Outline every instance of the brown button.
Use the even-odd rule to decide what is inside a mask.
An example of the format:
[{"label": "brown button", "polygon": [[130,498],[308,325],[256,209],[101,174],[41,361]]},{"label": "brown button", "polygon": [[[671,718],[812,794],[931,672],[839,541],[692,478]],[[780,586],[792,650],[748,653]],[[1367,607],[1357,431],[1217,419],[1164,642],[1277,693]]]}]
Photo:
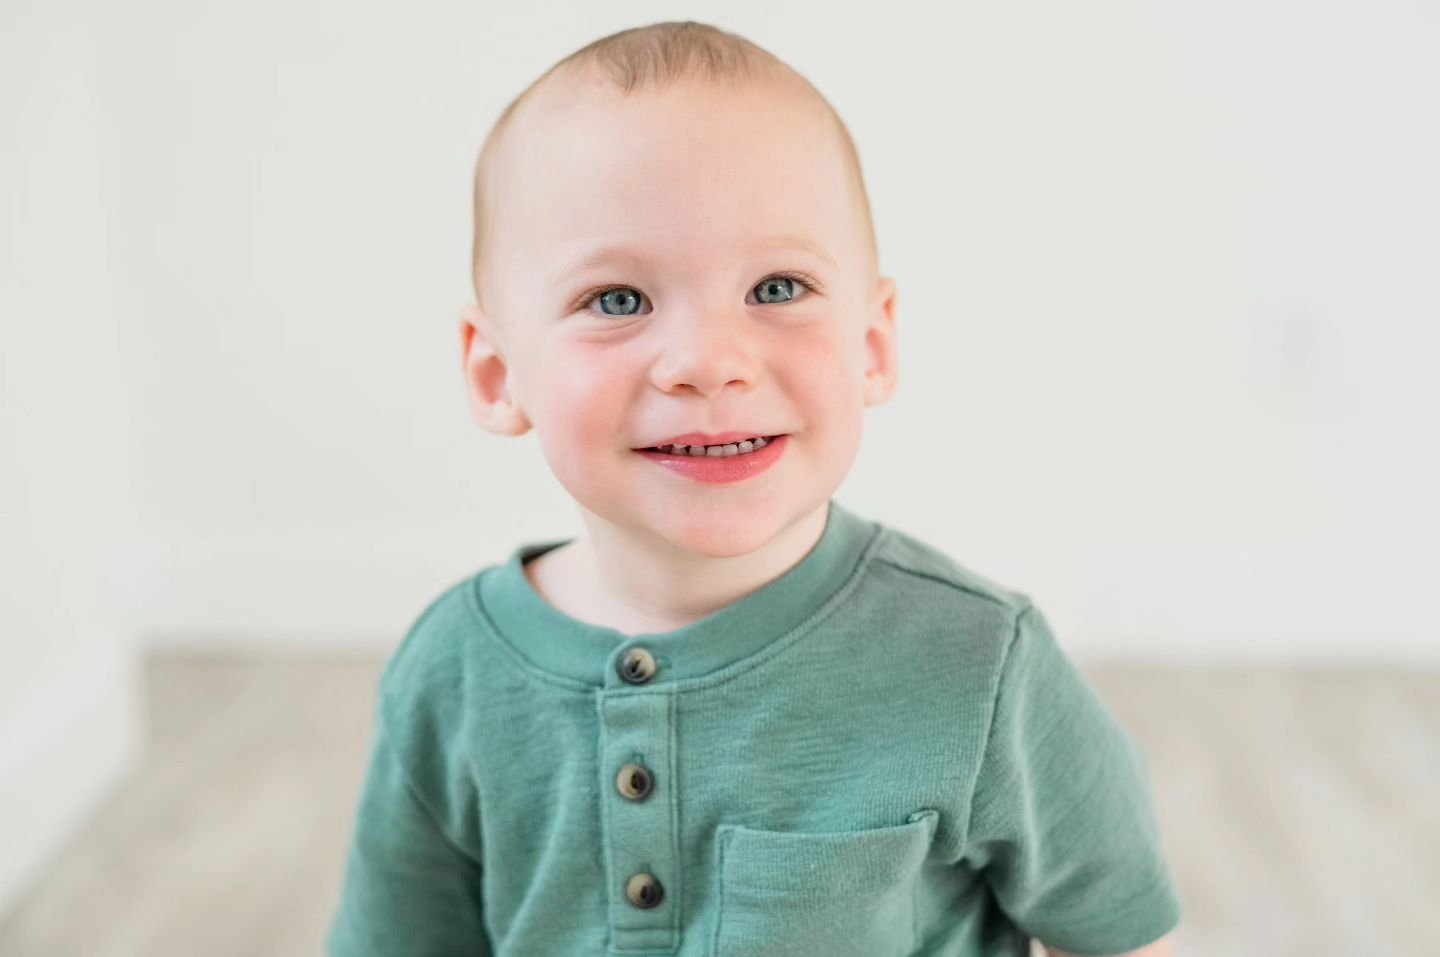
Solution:
[{"label": "brown button", "polygon": [[644,909],[652,908],[660,903],[663,897],[663,886],[652,874],[642,872],[634,875],[628,880],[625,889],[627,898],[634,906]]},{"label": "brown button", "polygon": [[633,801],[642,800],[650,794],[653,786],[653,778],[650,771],[642,765],[635,763],[627,763],[620,770],[616,778],[616,787],[620,794]]},{"label": "brown button", "polygon": [[630,647],[617,663],[617,669],[622,679],[633,684],[642,684],[649,680],[656,672],[657,666],[654,658],[649,651],[642,647]]}]

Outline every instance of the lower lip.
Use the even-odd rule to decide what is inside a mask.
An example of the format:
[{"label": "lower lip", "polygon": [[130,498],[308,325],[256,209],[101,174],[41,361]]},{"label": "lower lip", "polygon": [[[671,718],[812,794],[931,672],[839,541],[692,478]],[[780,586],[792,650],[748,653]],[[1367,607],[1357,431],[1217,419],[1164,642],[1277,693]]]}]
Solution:
[{"label": "lower lip", "polygon": [[752,477],[766,470],[778,460],[788,446],[788,433],[767,441],[766,445],[757,451],[729,456],[697,456],[647,450],[635,450],[641,455],[656,463],[697,481],[712,483],[733,483]]}]

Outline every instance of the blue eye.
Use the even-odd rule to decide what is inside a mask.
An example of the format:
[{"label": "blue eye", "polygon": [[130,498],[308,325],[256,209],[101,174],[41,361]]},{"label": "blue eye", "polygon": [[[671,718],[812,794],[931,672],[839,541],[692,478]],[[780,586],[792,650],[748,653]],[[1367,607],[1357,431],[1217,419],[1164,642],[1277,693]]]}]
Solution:
[{"label": "blue eye", "polygon": [[[608,315],[631,315],[638,311],[639,305],[639,297],[637,291],[630,287],[616,287],[603,292],[595,298],[601,303],[603,312]],[[610,312],[606,302],[620,310],[616,312]]]},{"label": "blue eye", "polygon": [[[766,279],[756,286],[757,296],[762,303],[785,302],[795,297],[795,281],[790,277],[777,275]],[[779,297],[772,300],[769,296]]]},{"label": "blue eye", "polygon": [[[794,300],[799,295],[807,295],[822,291],[818,281],[802,273],[786,271],[768,276],[753,288],[757,291],[757,298],[761,304],[776,304]],[[801,294],[797,286],[804,289],[805,293]]]}]

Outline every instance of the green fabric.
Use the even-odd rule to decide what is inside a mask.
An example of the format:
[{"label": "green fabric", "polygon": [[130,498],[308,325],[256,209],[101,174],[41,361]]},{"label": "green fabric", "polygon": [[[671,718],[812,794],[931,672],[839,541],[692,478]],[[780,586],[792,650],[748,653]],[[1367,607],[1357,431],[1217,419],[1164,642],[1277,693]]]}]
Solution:
[{"label": "green fabric", "polygon": [[[373,742],[328,943],[330,957],[557,957],[629,955],[880,957],[907,955],[1027,955],[1029,935],[1077,954],[1119,954],[1158,939],[1178,924],[1181,905],[1162,853],[1142,752],[1065,656],[1038,607],[905,533],[857,515],[832,499],[822,539],[784,575],[703,619],[670,633],[633,636],[579,622],[549,605],[530,587],[520,563],[569,540],[529,543],[443,592],[425,609],[388,661],[378,683]],[[655,778],[648,797],[633,802],[616,789],[616,773],[628,761],[645,765]],[[659,670],[644,684],[628,684],[615,668],[625,650],[649,649]],[[656,876],[664,896],[650,909],[629,903],[625,883],[639,871]]]}]

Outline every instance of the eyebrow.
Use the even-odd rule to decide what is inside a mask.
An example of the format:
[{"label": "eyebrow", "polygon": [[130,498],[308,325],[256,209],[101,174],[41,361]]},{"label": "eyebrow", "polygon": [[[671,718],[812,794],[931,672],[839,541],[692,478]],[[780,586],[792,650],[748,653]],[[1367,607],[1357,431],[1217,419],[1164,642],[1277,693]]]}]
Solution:
[{"label": "eyebrow", "polygon": [[[574,273],[598,266],[616,263],[632,263],[642,261],[647,257],[641,250],[625,247],[606,247],[587,252],[569,262],[555,273],[553,281],[558,284]],[[837,261],[824,247],[802,236],[774,236],[755,241],[751,247],[757,249],[791,249],[808,253],[838,269]]]}]

